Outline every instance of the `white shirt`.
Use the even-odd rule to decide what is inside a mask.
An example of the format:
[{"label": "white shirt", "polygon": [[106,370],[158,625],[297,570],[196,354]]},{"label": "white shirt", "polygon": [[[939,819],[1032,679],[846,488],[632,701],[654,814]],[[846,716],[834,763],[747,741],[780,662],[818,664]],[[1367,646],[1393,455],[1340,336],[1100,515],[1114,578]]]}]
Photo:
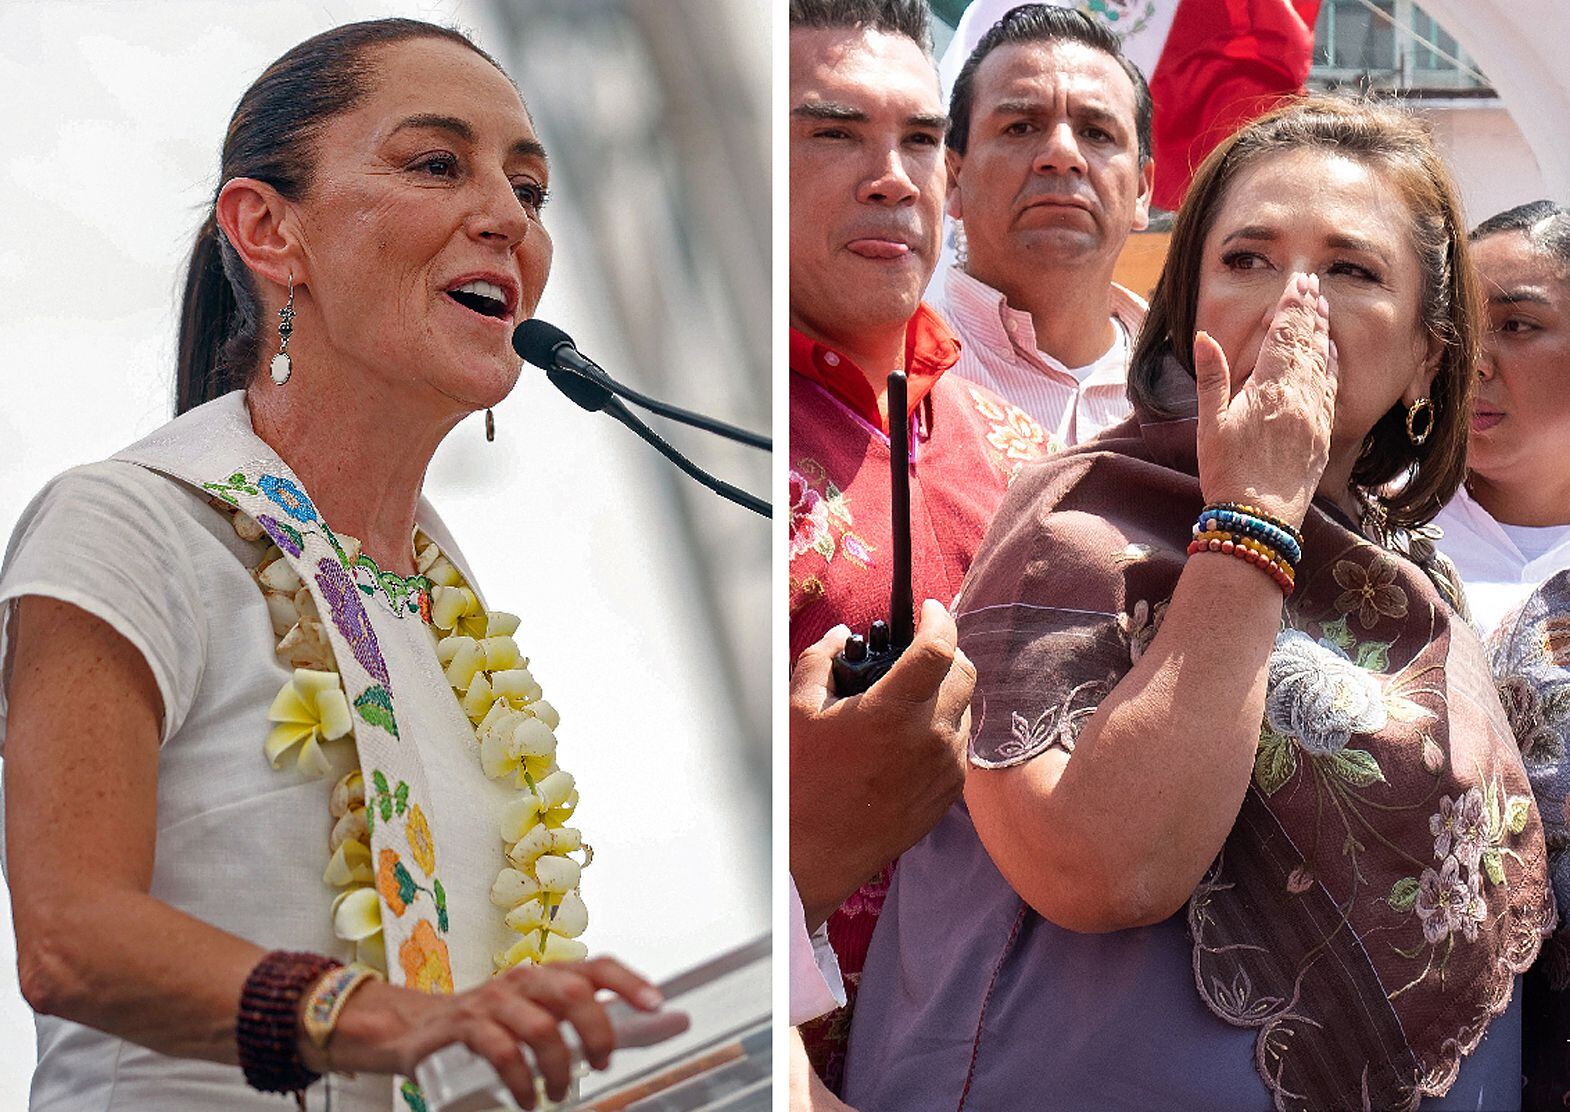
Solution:
[{"label": "white shirt", "polygon": [[846,998],[843,979],[837,958],[828,940],[826,923],[810,935],[806,929],[804,909],[793,879],[790,884],[791,913],[790,944],[790,1026],[797,1026],[845,1004]]},{"label": "white shirt", "polygon": [[1551,575],[1570,567],[1570,525],[1535,528],[1506,526],[1498,522],[1462,487],[1434,520],[1445,535],[1436,543],[1439,550],[1453,561],[1459,571],[1475,625],[1485,637]]},{"label": "white shirt", "polygon": [[[334,769],[324,780],[304,777],[289,758],[275,771],[263,756],[268,707],[291,672],[279,659],[264,597],[250,573],[264,546],[238,538],[228,519],[191,487],[133,463],[112,460],[73,469],[51,481],[22,514],[0,569],[0,659],[4,659],[12,599],[43,595],[71,603],[105,621],[143,654],[163,701],[164,721],[158,763],[156,858],[150,894],[173,907],[268,949],[305,950],[351,960],[353,950],[333,935],[328,909],[336,890],[323,881],[331,819],[326,805],[333,782],[356,764],[353,747],[337,741],[323,746]],[[438,840],[468,866],[443,871],[453,918],[454,977],[458,988],[472,987],[490,973],[490,958],[510,937],[487,893],[502,860],[491,814],[497,788],[483,776],[466,719],[443,681],[426,628],[368,600],[364,607],[391,668],[403,652],[429,657],[431,679],[423,696],[408,690],[397,706],[408,737],[420,737]],[[38,1112],[276,1112],[292,1103],[248,1089],[237,1067],[165,1056],[75,1022],[38,1016],[38,1054],[29,1107]],[[194,410],[148,439],[180,435],[210,441],[243,419],[243,434],[251,434],[241,391]],[[328,1078],[334,1112],[386,1112],[394,1106],[390,1077]],[[472,583],[473,579],[432,507],[422,500],[417,521]],[[308,1089],[308,1108],[326,1108],[326,1083]],[[0,746],[5,742],[6,691],[0,684]],[[459,934],[475,960],[460,965]],[[447,727],[448,719],[467,730],[466,737]]]},{"label": "white shirt", "polygon": [[1103,355],[1084,367],[1072,368],[1039,349],[1030,313],[1011,307],[1002,294],[955,265],[946,271],[935,307],[961,339],[962,351],[953,373],[987,387],[1031,416],[1052,437],[1054,449],[1078,444],[1126,418],[1132,410],[1127,397],[1127,370],[1134,340],[1148,310],[1145,301],[1115,282],[1111,287],[1114,333],[1113,343]]}]

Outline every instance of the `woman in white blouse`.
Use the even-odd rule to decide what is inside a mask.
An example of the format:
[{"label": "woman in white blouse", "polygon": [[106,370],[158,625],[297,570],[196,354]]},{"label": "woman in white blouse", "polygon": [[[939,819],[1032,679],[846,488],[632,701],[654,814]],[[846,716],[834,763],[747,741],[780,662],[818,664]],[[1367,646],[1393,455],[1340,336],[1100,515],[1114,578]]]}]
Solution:
[{"label": "woman in white blouse", "polygon": [[614,961],[583,959],[577,876],[588,850],[568,821],[577,800],[570,776],[555,765],[555,715],[511,639],[518,619],[484,607],[457,550],[420,490],[436,445],[464,417],[505,398],[520,372],[510,333],[534,309],[548,275],[552,243],[541,222],[549,166],[517,89],[494,61],[461,34],[415,20],[382,20],[336,28],[295,47],[266,70],[237,105],[224,145],[219,187],[193,252],[182,315],[176,421],[112,458],[54,479],[23,513],[0,573],[0,737],[4,742],[6,856],[24,994],[40,1017],[33,1109],[277,1109],[277,1090],[315,1108],[423,1110],[424,1097],[408,1077],[426,1054],[459,1042],[491,1061],[524,1108],[535,1107],[538,1080],[518,1048],[530,1046],[541,1089],[561,1099],[573,1068],[558,1023],[575,1026],[589,1064],[603,1066],[615,1042],[599,988],[650,1009],[659,993]]},{"label": "woman in white blouse", "polygon": [[1536,201],[1496,215],[1478,226],[1471,236],[1473,256],[1486,297],[1486,331],[1468,449],[1469,479],[1435,521],[1445,532],[1437,546],[1458,566],[1474,620],[1485,635],[1547,578],[1570,565],[1570,468],[1565,451],[1570,442],[1570,211],[1547,201]]}]

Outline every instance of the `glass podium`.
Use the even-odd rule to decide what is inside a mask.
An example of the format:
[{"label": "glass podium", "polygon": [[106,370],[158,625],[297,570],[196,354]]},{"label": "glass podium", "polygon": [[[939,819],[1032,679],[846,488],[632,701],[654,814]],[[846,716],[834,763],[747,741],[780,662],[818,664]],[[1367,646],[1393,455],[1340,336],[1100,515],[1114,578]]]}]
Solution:
[{"label": "glass podium", "polygon": [[[542,1100],[540,1107],[570,1112],[767,1112],[772,1103],[772,944],[766,935],[682,973],[658,985],[667,1002],[657,1014],[638,1013],[618,1000],[607,1006],[619,1044],[606,1071],[590,1071],[580,1062],[576,1097],[554,1107]],[[517,1106],[488,1063],[460,1045],[433,1054],[416,1071],[431,1112],[519,1112]],[[570,1048],[577,1049],[575,1034],[563,1027]]]}]

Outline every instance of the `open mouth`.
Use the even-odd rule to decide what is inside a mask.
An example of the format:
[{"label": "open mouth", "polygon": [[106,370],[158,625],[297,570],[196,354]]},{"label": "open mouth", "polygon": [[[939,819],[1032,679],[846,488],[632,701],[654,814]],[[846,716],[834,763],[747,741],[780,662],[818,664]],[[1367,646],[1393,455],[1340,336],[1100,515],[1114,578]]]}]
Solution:
[{"label": "open mouth", "polygon": [[507,294],[504,290],[492,283],[480,280],[465,283],[446,292],[447,296],[470,311],[494,319],[505,319],[509,315]]}]

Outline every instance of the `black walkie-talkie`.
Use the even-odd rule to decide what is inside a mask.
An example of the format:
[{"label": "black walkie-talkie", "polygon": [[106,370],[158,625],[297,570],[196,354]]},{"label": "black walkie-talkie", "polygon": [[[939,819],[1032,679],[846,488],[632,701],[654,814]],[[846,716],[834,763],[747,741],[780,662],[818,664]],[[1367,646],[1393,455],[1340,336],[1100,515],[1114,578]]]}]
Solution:
[{"label": "black walkie-talkie", "polygon": [[864,692],[884,675],[914,638],[914,610],[911,574],[909,468],[910,451],[906,377],[903,371],[893,371],[887,378],[887,411],[889,415],[891,470],[891,523],[893,565],[889,621],[873,621],[865,637],[853,633],[832,663],[836,695],[844,697]]}]

